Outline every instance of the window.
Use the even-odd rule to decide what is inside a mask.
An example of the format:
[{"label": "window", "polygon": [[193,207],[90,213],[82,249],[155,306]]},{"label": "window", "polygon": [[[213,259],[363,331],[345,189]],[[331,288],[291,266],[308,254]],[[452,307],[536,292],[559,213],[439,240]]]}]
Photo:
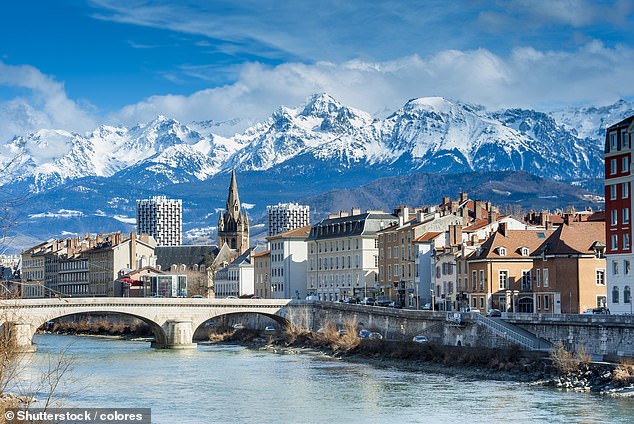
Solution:
[{"label": "window", "polygon": [[500,290],[504,289],[508,289],[508,271],[506,270],[500,270],[499,273],[499,288]]},{"label": "window", "polygon": [[525,247],[522,247],[520,252],[521,252],[522,257],[523,256],[528,256],[529,254],[529,249]]},{"label": "window", "polygon": [[549,285],[549,272],[548,268],[544,268],[543,271],[543,287],[548,287]]},{"label": "window", "polygon": [[531,270],[523,270],[522,273],[522,282],[521,286],[522,290],[530,290],[532,289],[532,285]]},{"label": "window", "polygon": [[622,158],[622,172],[627,173],[625,172],[629,172],[629,157],[627,156],[623,157]]},{"label": "window", "polygon": [[537,287],[541,287],[541,269],[537,268],[536,271],[536,285]]},{"label": "window", "polygon": [[480,297],[480,309],[484,309],[484,297]]},{"label": "window", "polygon": [[622,134],[622,147],[625,148],[629,148],[630,146],[630,136],[627,130],[623,130],[621,136]]},{"label": "window", "polygon": [[630,236],[628,233],[624,233],[626,234],[623,234],[623,248],[624,250],[628,250],[630,247]]},{"label": "window", "polygon": [[393,255],[394,259],[397,259],[398,257],[398,247],[394,247],[393,250]]},{"label": "window", "polygon": [[617,160],[618,159],[614,158],[610,160],[610,174],[612,175],[617,173]]},{"label": "window", "polygon": [[596,285],[603,286],[605,286],[605,270],[603,269],[598,269],[595,271],[596,275]]},{"label": "window", "polygon": [[394,265],[394,276],[398,276],[399,274],[399,265]]},{"label": "window", "polygon": [[617,275],[619,274],[618,270],[619,271],[618,263],[615,259],[613,262],[612,260],[612,273],[613,275]]},{"label": "window", "polygon": [[480,270],[479,272],[480,278],[480,288],[479,286],[480,291],[484,291],[484,270]]},{"label": "window", "polygon": [[611,200],[615,200],[617,197],[617,186],[614,184],[609,186],[610,188],[610,198]]},{"label": "window", "polygon": [[617,304],[619,303],[619,288],[615,286],[612,291],[612,303]]},{"label": "window", "polygon": [[625,275],[629,275],[630,273],[630,260],[624,260],[624,273]]},{"label": "window", "polygon": [[475,291],[477,290],[477,273],[476,271],[472,271],[472,290]]},{"label": "window", "polygon": [[613,209],[611,212],[611,226],[616,226],[618,223],[618,211],[617,209]]},{"label": "window", "polygon": [[617,135],[614,131],[612,134],[611,132],[609,136],[610,142],[610,148],[611,150],[615,150],[617,147]]},{"label": "window", "polygon": [[629,212],[629,208],[624,208],[622,211],[622,223],[624,224],[628,224],[629,222],[630,213]]},{"label": "window", "polygon": [[541,309],[541,301],[542,297],[541,295],[537,297],[537,308],[538,310]]},{"label": "window", "polygon": [[498,254],[501,256],[506,256],[506,249],[503,247],[499,247],[498,250]]},{"label": "window", "polygon": [[612,234],[611,237],[611,250],[618,250],[618,235],[614,234]]},{"label": "window", "polygon": [[550,299],[549,296],[544,296],[544,300],[543,302],[545,311],[546,310],[550,309],[549,308]]},{"label": "window", "polygon": [[624,289],[623,303],[627,304],[631,303],[631,295],[630,286],[625,286]]}]

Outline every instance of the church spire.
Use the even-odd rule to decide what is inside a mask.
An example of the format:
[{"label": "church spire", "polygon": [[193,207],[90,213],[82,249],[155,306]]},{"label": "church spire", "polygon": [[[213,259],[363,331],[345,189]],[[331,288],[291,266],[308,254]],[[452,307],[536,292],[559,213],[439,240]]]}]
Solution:
[{"label": "church spire", "polygon": [[226,210],[236,221],[240,215],[241,207],[238,192],[238,188],[235,174],[235,170],[232,168],[231,182],[230,183],[228,196],[226,206]]}]

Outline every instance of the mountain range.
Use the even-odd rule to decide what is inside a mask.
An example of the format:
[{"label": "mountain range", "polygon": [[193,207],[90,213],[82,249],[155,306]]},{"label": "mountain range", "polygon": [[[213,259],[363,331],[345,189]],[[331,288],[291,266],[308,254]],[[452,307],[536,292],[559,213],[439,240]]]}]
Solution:
[{"label": "mountain range", "polygon": [[[213,121],[184,124],[163,116],[131,128],[105,125],[83,134],[45,128],[4,142],[0,158],[6,169],[0,180],[5,197],[21,200],[10,248],[18,249],[43,239],[64,234],[131,229],[134,223],[135,199],[161,194],[184,199],[184,229],[192,235],[209,234],[225,202],[230,170],[236,169],[241,198],[255,223],[261,218],[266,205],[283,201],[306,201],[314,204],[314,220],[333,210],[325,210],[327,193],[358,189],[380,178],[399,196],[393,198],[394,203],[421,203],[430,192],[438,200],[443,195],[456,196],[458,190],[478,191],[469,181],[496,181],[516,175],[513,191],[519,190],[518,179],[532,180],[533,176],[559,182],[560,194],[526,193],[516,199],[512,193],[499,198],[509,203],[518,202],[524,207],[596,206],[603,179],[602,151],[605,127],[634,113],[634,104],[623,100],[604,107],[570,108],[553,112],[519,109],[488,111],[484,107],[436,97],[412,99],[401,108],[381,119],[343,105],[327,94],[317,94],[297,108],[280,107],[268,118],[231,137],[216,135]],[[424,175],[428,185],[416,186],[417,197],[406,189],[421,178],[412,175]],[[438,179],[449,192],[439,192]],[[386,206],[378,200],[366,207]],[[503,194],[510,191],[496,188]]]}]

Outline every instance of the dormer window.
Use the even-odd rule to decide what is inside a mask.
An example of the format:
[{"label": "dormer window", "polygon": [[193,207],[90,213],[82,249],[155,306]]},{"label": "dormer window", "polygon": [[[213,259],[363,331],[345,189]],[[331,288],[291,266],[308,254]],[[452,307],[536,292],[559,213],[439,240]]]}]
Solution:
[{"label": "dormer window", "polygon": [[520,254],[523,256],[529,256],[529,249],[526,247],[521,247],[520,250]]},{"label": "dormer window", "polygon": [[498,252],[499,256],[506,256],[506,248],[504,247],[498,247]]}]

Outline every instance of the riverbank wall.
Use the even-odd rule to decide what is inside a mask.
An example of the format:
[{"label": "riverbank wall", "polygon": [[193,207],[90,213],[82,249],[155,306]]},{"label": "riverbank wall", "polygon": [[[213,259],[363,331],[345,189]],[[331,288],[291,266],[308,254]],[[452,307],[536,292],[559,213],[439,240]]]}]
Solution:
[{"label": "riverbank wall", "polygon": [[[569,350],[575,352],[583,351],[591,355],[594,360],[607,360],[618,357],[634,357],[634,316],[612,315],[553,315],[531,314],[506,314],[500,319],[492,320],[484,318],[473,313],[452,313],[375,307],[329,302],[316,302],[312,307],[312,330],[316,330],[330,321],[340,325],[350,322],[356,322],[359,327],[378,332],[385,338],[393,340],[409,340],[416,335],[425,335],[434,343],[452,346],[466,346],[492,348],[507,348],[518,343],[516,338],[512,337],[513,327],[520,333],[533,338],[534,343],[530,349],[526,344],[520,348],[532,350],[548,350],[550,346],[561,342]],[[509,328],[494,329],[490,322],[505,324]]]}]

